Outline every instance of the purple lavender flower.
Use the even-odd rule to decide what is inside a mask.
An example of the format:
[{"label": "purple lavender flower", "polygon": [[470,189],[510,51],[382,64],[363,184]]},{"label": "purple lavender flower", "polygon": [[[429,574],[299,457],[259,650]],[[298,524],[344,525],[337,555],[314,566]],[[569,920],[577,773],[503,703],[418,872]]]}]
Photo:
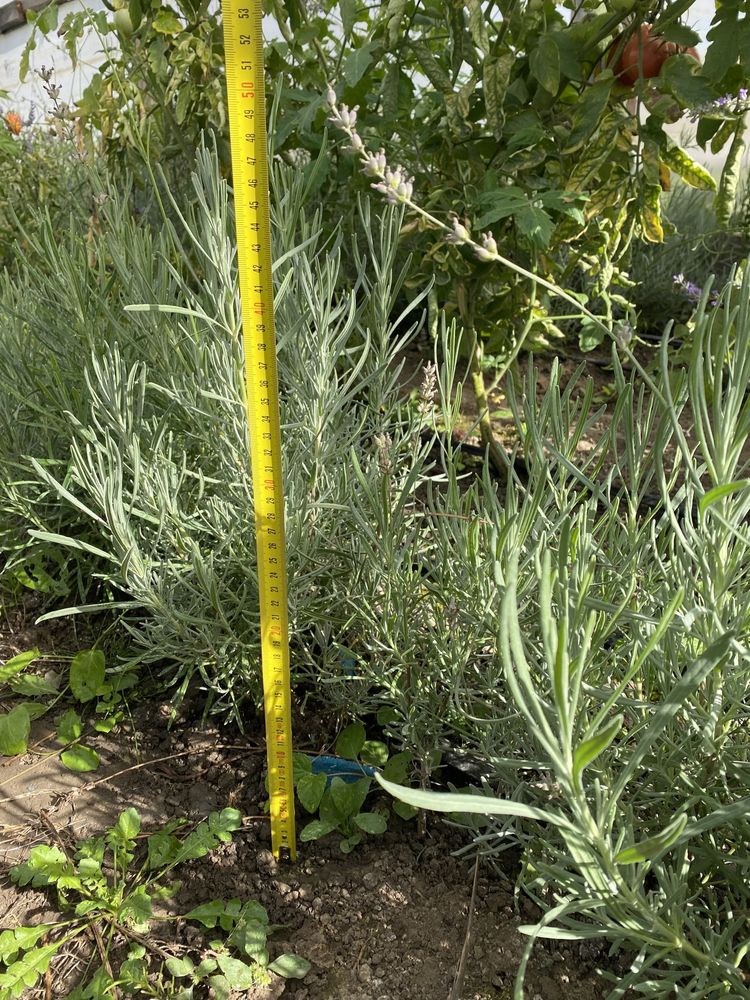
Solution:
[{"label": "purple lavender flower", "polygon": [[744,113],[749,107],[747,88],[741,87],[736,95],[730,94],[723,95],[712,101],[703,103],[694,107],[689,114],[690,121],[697,122],[702,116],[727,118]]},{"label": "purple lavender flower", "polygon": [[682,290],[689,301],[696,304],[700,299],[703,292],[702,288],[686,279],[683,273],[673,275],[673,283]]}]

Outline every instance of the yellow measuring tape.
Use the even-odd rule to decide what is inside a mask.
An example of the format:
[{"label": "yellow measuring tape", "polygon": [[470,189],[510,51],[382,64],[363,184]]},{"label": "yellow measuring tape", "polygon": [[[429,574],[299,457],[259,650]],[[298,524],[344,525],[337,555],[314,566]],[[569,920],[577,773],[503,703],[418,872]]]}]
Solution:
[{"label": "yellow measuring tape", "polygon": [[243,318],[243,337],[257,541],[263,683],[269,780],[272,851],[277,858],[287,851],[292,861],[296,857],[288,632],[288,609],[283,487],[273,297],[261,0],[222,0],[222,8],[240,289]]}]

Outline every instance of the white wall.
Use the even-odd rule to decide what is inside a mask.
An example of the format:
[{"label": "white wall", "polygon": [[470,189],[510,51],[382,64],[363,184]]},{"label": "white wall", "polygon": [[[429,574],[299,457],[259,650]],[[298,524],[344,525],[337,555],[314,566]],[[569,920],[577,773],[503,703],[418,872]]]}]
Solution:
[{"label": "white wall", "polygon": [[[101,60],[101,43],[94,33],[90,32],[81,40],[78,63],[75,70],[61,41],[54,32],[48,39],[37,33],[37,48],[31,52],[29,72],[24,83],[19,82],[19,71],[21,54],[32,30],[30,25],[22,25],[0,36],[0,89],[9,92],[10,96],[2,104],[17,111],[25,117],[33,103],[42,109],[48,107],[49,101],[34,70],[42,66],[55,68],[54,82],[62,87],[61,100],[68,101],[79,97]],[[86,3],[74,0],[59,7],[59,24],[69,12],[86,8],[95,10],[102,9],[101,0],[90,0]]]}]

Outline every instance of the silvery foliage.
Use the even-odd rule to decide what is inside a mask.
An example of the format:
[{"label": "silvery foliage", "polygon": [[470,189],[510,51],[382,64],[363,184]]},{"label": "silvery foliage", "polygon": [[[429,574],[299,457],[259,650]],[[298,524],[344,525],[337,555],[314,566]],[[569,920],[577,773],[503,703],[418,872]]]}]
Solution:
[{"label": "silvery foliage", "polygon": [[706,287],[695,318],[695,333],[687,366],[673,368],[666,334],[660,353],[660,376],[648,392],[638,372],[627,377],[613,353],[618,394],[612,425],[582,461],[574,447],[587,425],[595,427],[591,396],[560,389],[556,372],[540,404],[535,404],[533,372],[523,398],[513,400],[529,471],[528,485],[509,489],[504,540],[493,567],[499,589],[489,611],[496,638],[489,668],[462,692],[484,707],[483,718],[466,716],[469,742],[482,751],[491,780],[482,794],[447,794],[390,787],[388,791],[413,805],[474,817],[475,846],[494,859],[510,842],[526,847],[520,883],[545,911],[539,922],[522,928],[531,940],[516,982],[516,997],[522,997],[524,972],[534,940],[604,939],[625,965],[607,997],[623,997],[629,989],[654,997],[748,997],[747,937],[750,749],[747,738],[750,662],[747,575],[750,565],[750,456],[750,278],[734,275],[713,306]]},{"label": "silvery foliage", "polygon": [[[6,284],[0,336],[2,511],[6,573],[34,566],[53,587],[55,559],[64,571],[76,566],[85,607],[119,609],[141,661],[170,663],[169,673],[184,682],[197,670],[209,692],[225,708],[259,692],[257,579],[233,227],[228,191],[211,152],[201,152],[192,201],[186,208],[174,204],[161,232],[150,231],[129,214],[126,199],[113,190],[102,193],[100,225],[87,246],[76,233],[57,244],[49,227],[41,225],[25,287]],[[317,647],[342,623],[358,563],[357,540],[360,496],[382,478],[375,441],[386,436],[395,462],[408,452],[412,490],[421,479],[426,448],[418,436],[423,422],[399,403],[397,356],[419,321],[420,295],[394,323],[390,318],[405,272],[393,273],[400,213],[392,208],[371,219],[367,201],[360,206],[366,245],[354,249],[358,275],[352,283],[342,275],[340,242],[324,243],[316,214],[306,215],[303,174],[277,163],[274,174],[274,268],[286,487],[292,641],[303,660],[308,642],[324,660],[329,646]],[[408,473],[391,476],[397,490]]]}]

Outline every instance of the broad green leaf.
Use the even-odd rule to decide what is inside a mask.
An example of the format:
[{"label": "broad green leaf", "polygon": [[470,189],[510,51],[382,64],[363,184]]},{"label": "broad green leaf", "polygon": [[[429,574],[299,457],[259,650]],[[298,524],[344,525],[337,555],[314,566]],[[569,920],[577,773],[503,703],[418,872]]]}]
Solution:
[{"label": "broad green leaf", "polygon": [[174,11],[161,8],[152,22],[153,29],[158,33],[169,35],[176,35],[182,32],[183,26],[177,15]]},{"label": "broad green leaf", "polygon": [[485,13],[483,5],[480,0],[467,0],[466,5],[468,9],[468,27],[471,38],[475,45],[483,55],[487,56],[491,50],[488,29],[485,17]]},{"label": "broad green leaf", "polygon": [[148,869],[152,870],[172,864],[180,851],[181,843],[179,839],[172,834],[165,831],[159,831],[147,838]]},{"label": "broad green leaf", "polygon": [[366,813],[360,813],[354,817],[355,824],[366,833],[374,835],[378,835],[384,833],[387,828],[387,822],[383,814],[368,812]]},{"label": "broad green leaf", "polygon": [[59,848],[47,845],[40,845],[32,849],[27,860],[18,865],[11,868],[9,873],[12,881],[20,886],[24,886],[30,884],[34,887],[44,886],[74,875],[73,867]]},{"label": "broad green leaf", "polygon": [[95,698],[101,693],[105,679],[105,658],[101,650],[84,650],[77,654],[72,661],[70,669],[70,686],[74,696],[80,701],[84,703]]},{"label": "broad green leaf", "polygon": [[39,657],[40,653],[39,649],[35,649],[18,654],[5,661],[0,667],[0,684],[7,683],[8,680],[24,670]]},{"label": "broad green leaf", "polygon": [[613,858],[616,864],[633,864],[653,859],[673,845],[680,837],[687,823],[687,815],[683,813],[675,818],[661,833],[654,837],[647,839],[622,850]]},{"label": "broad green leaf", "polygon": [[624,716],[619,715],[597,733],[577,746],[573,756],[573,776],[576,780],[585,768],[591,763],[610,745],[621,729]]},{"label": "broad green leaf", "polygon": [[112,829],[112,833],[120,843],[126,843],[134,840],[140,831],[141,825],[141,820],[138,812],[134,807],[130,807],[120,813],[117,823]]},{"label": "broad green leaf", "polygon": [[39,978],[47,969],[52,958],[61,946],[58,941],[26,952],[8,967],[5,972],[0,973],[0,997],[7,990],[6,997],[16,998],[22,996],[30,988],[34,986]]},{"label": "broad green leaf", "polygon": [[140,885],[123,901],[118,911],[118,919],[137,928],[147,927],[152,914],[152,901],[144,885]]},{"label": "broad green leaf", "polygon": [[540,37],[538,45],[531,53],[529,59],[529,65],[532,73],[546,91],[552,95],[556,95],[559,87],[560,79],[560,53],[554,38],[549,34],[545,34]]},{"label": "broad green leaf", "polygon": [[10,680],[10,687],[13,692],[20,695],[33,698],[42,698],[49,695],[58,695],[58,688],[51,682],[43,677],[33,674],[23,674]]},{"label": "broad green leaf", "polygon": [[419,810],[415,807],[404,802],[396,801],[393,806],[393,810],[398,816],[406,821],[413,819],[417,814]]},{"label": "broad green leaf", "polygon": [[74,911],[77,916],[84,916],[101,908],[101,904],[94,900],[90,900],[86,899],[79,902],[76,906]]},{"label": "broad green leaf", "polygon": [[718,82],[723,78],[729,68],[737,62],[740,52],[740,42],[743,37],[743,32],[739,21],[740,3],[730,3],[716,4],[715,16],[707,35],[709,45],[704,62],[703,71],[707,77]]},{"label": "broad green leaf", "polygon": [[390,724],[398,723],[400,718],[399,714],[394,708],[386,707],[378,710],[376,717],[378,725],[382,728]]},{"label": "broad green leaf", "polygon": [[20,951],[27,951],[35,946],[38,940],[51,930],[55,929],[56,924],[41,924],[37,926],[26,926],[5,930],[0,933],[0,962],[8,966]]},{"label": "broad green leaf", "polygon": [[341,757],[348,760],[357,760],[360,753],[365,743],[366,737],[365,728],[363,724],[359,723],[355,723],[346,727],[337,738],[335,746],[336,753]]},{"label": "broad green leaf", "polygon": [[576,103],[573,111],[571,132],[565,144],[564,152],[568,154],[581,149],[591,138],[598,128],[603,114],[607,107],[614,82],[614,76],[595,83],[585,89],[581,97]]},{"label": "broad green leaf", "polygon": [[219,920],[225,911],[226,902],[223,900],[212,900],[193,909],[185,915],[184,919],[189,920],[193,920],[199,922],[209,929],[216,927]]},{"label": "broad green leaf", "polygon": [[369,778],[364,778],[354,782],[345,782],[341,777],[335,777],[331,783],[330,790],[331,798],[336,809],[343,820],[350,818],[356,815],[361,809],[370,788],[371,782]]},{"label": "broad green leaf", "polygon": [[219,967],[233,990],[248,990],[258,982],[257,977],[252,967],[246,963],[225,954],[220,954],[216,956]]},{"label": "broad green leaf", "polygon": [[687,184],[698,189],[716,191],[717,185],[715,178],[705,167],[694,160],[679,146],[672,145],[662,152],[661,157],[665,164]]},{"label": "broad green leaf", "polygon": [[82,723],[80,715],[74,709],[68,709],[60,718],[57,725],[57,741],[65,744],[72,743],[81,736],[82,728]]},{"label": "broad green leaf", "polygon": [[356,0],[339,0],[339,7],[344,35],[344,38],[348,38],[351,34],[356,23],[357,7]]},{"label": "broad green leaf", "polygon": [[682,47],[689,48],[701,44],[702,40],[700,35],[694,30],[686,25],[675,22],[659,27],[658,32],[659,36],[673,42]]},{"label": "broad green leaf", "polygon": [[268,912],[261,904],[254,900],[242,904],[240,915],[240,919],[251,919],[262,923],[269,924],[269,919]]},{"label": "broad green leaf", "polygon": [[310,822],[301,830],[299,837],[301,842],[309,842],[320,838],[330,833],[336,829],[336,824],[317,819]]},{"label": "broad green leaf", "polygon": [[24,708],[28,714],[30,719],[32,722],[46,714],[49,709],[49,705],[33,701],[29,701],[27,702],[22,702],[18,707]]},{"label": "broad green leaf", "polygon": [[303,774],[308,774],[312,773],[312,762],[307,755],[297,752],[293,752],[292,756],[295,781]]},{"label": "broad green leaf", "polygon": [[386,763],[388,759],[388,749],[386,744],[381,741],[371,740],[367,740],[364,744],[360,752],[360,759],[362,763],[378,767],[383,767]]},{"label": "broad green leaf", "polygon": [[78,772],[89,772],[97,769],[100,763],[100,759],[98,754],[95,750],[83,745],[77,745],[61,753],[61,762],[70,770]]},{"label": "broad green leaf", "polygon": [[505,119],[504,103],[509,77],[515,61],[513,54],[509,52],[504,52],[496,56],[487,56],[482,65],[482,76],[484,100],[487,118],[487,123],[493,134],[498,140],[501,136]]},{"label": "broad green leaf", "polygon": [[0,715],[0,755],[7,756],[15,756],[26,752],[30,730],[30,720],[28,710],[20,704],[6,714]]},{"label": "broad green leaf", "polygon": [[349,85],[353,87],[357,84],[373,62],[379,44],[375,42],[368,42],[350,52],[342,66],[342,72],[345,79]]},{"label": "broad green leaf", "polygon": [[58,15],[59,9],[56,2],[52,2],[38,14],[36,23],[42,33],[46,35],[55,30],[58,25]]},{"label": "broad green leaf", "polygon": [[448,72],[435,57],[433,49],[423,38],[411,38],[409,43],[419,63],[422,70],[434,88],[443,95],[447,95],[453,93],[453,86]]},{"label": "broad green leaf", "polygon": [[718,154],[729,140],[733,138],[736,130],[736,120],[733,118],[721,122],[704,119],[699,123],[699,127],[704,126],[707,134],[712,128],[713,130],[710,136],[710,148],[712,153]]},{"label": "broad green leaf", "polygon": [[719,485],[706,492],[701,498],[699,502],[699,512],[701,517],[710,506],[727,496],[735,492],[746,489],[750,486],[750,480],[745,479]]},{"label": "broad green leaf", "polygon": [[314,813],[318,810],[322,798],[325,791],[327,782],[326,775],[322,774],[303,774],[297,782],[297,792],[300,802],[307,812]]},{"label": "broad green leaf", "polygon": [[123,962],[120,966],[118,973],[118,979],[122,981],[127,987],[135,987],[145,983],[147,979],[147,968],[146,963],[139,959],[131,958]]},{"label": "broad green leaf", "polygon": [[103,967],[100,967],[86,986],[78,988],[68,995],[67,1000],[112,1000],[112,987],[115,983],[112,979],[106,972]]},{"label": "broad green leaf", "polygon": [[476,221],[477,228],[482,230],[493,223],[513,215],[527,206],[528,202],[526,194],[518,187],[510,185],[504,188],[484,192],[478,196],[476,203],[480,213]]},{"label": "broad green leaf", "polygon": [[309,961],[293,953],[284,953],[276,959],[268,966],[269,970],[282,977],[289,978],[301,979],[309,972],[311,965]]},{"label": "broad green leaf", "polygon": [[242,828],[242,813],[235,808],[227,807],[220,811],[211,813],[208,818],[208,828],[217,838],[223,842],[227,842],[231,840],[231,834],[236,831]]},{"label": "broad green leaf", "polygon": [[268,921],[242,918],[231,933],[228,942],[263,966],[268,964],[267,942],[269,931]]},{"label": "broad green leaf", "polygon": [[[37,46],[37,40],[33,32],[28,39],[21,54],[19,65],[19,79],[24,82],[28,74],[30,57],[31,53]],[[27,18],[29,12],[27,11]]]},{"label": "broad green leaf", "polygon": [[384,15],[383,15],[386,26],[388,48],[393,49],[398,43],[401,20],[406,10],[408,4],[408,0],[388,0]]},{"label": "broad green leaf", "polygon": [[122,720],[123,714],[119,712],[114,715],[108,715],[103,719],[93,722],[93,729],[98,732],[105,733],[109,733]]},{"label": "broad green leaf", "polygon": [[667,84],[673,95],[681,104],[692,107],[711,102],[715,95],[707,80],[701,75],[696,75],[694,61],[679,56],[673,56],[664,63],[660,75],[660,80]]},{"label": "broad green leaf", "polygon": [[182,978],[191,976],[195,967],[194,963],[187,955],[184,959],[176,958],[171,958],[166,960],[165,964],[167,969],[174,978]]},{"label": "broad green leaf", "polygon": [[554,222],[548,213],[537,202],[530,202],[514,214],[514,218],[519,230],[525,235],[540,249],[545,249],[549,244],[554,228]]},{"label": "broad green leaf", "polygon": [[185,120],[193,93],[192,88],[186,83],[181,86],[179,90],[174,112],[176,122],[181,125]]},{"label": "broad green leaf", "polygon": [[480,795],[437,792],[410,788],[387,781],[381,775],[376,773],[376,781],[393,797],[419,809],[452,813],[467,813],[485,815],[506,815],[533,820],[573,830],[574,828],[570,821],[551,810],[545,810],[519,802]]},{"label": "broad green leaf", "polygon": [[388,758],[382,771],[383,777],[390,781],[402,784],[407,780],[412,763],[412,755],[407,751],[402,751]]},{"label": "broad green leaf", "polygon": [[79,842],[75,856],[77,860],[87,859],[91,859],[101,864],[103,861],[106,849],[106,844],[104,836],[95,836]]},{"label": "broad green leaf", "polygon": [[735,207],[737,193],[742,172],[742,161],[746,144],[744,125],[744,117],[740,117],[736,124],[733,138],[723,166],[718,192],[714,204],[714,210],[718,223],[724,227],[728,225]]},{"label": "broad green leaf", "polygon": [[216,1000],[229,1000],[232,988],[230,982],[224,975],[213,976],[208,980],[208,984],[211,988],[215,996]]},{"label": "broad green leaf", "polygon": [[342,853],[347,854],[349,853],[361,842],[362,838],[360,834],[355,834],[340,841],[339,846]]}]

